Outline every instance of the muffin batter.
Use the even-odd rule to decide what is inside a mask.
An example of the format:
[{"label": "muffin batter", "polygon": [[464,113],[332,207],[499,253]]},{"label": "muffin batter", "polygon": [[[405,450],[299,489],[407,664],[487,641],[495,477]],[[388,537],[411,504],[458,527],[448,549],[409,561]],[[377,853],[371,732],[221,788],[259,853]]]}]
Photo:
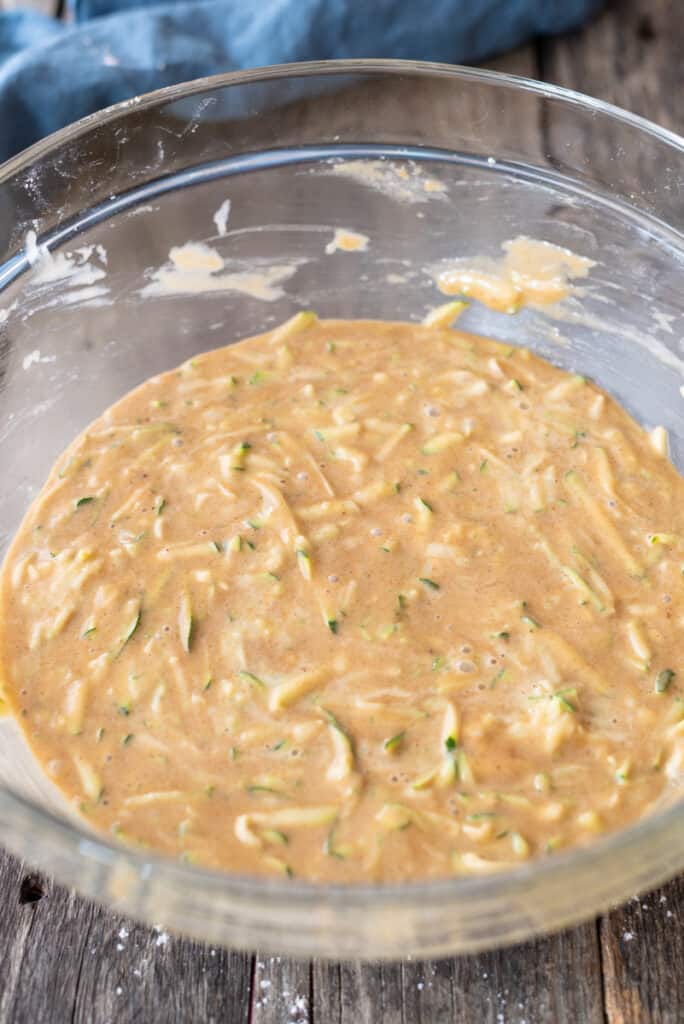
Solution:
[{"label": "muffin batter", "polygon": [[648,435],[600,389],[521,350],[440,326],[456,305],[425,325],[360,321],[326,321],[303,312],[272,332],[204,355],[143,384],[93,423],[63,455],[26,517],[4,563],[0,649],[7,696],[40,763],[89,824],[128,842],[225,870],[341,881],[422,879],[497,870],[586,841],[645,815],[681,772],[683,746],[684,483],[665,456],[662,434]]}]

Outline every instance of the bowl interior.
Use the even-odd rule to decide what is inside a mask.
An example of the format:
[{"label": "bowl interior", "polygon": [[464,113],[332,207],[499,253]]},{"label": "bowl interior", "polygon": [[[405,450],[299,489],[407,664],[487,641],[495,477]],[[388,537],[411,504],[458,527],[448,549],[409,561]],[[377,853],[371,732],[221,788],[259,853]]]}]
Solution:
[{"label": "bowl interior", "polygon": [[[641,173],[648,147],[675,171],[682,152],[635,124],[493,76],[410,68],[345,70],[336,75],[297,74],[255,83],[215,83],[118,114],[53,144],[0,178],[0,216],[6,218],[10,242],[0,274],[0,474],[0,541],[3,551],[59,452],[86,424],[131,387],[200,351],[226,344],[274,325],[301,308],[314,308],[320,316],[417,320],[443,300],[435,284],[435,269],[453,258],[501,257],[503,243],[522,235],[560,245],[597,263],[580,289],[560,306],[506,316],[472,303],[458,326],[531,348],[555,363],[589,376],[619,399],[642,424],[668,428],[674,462],[684,467],[684,419],[681,412],[684,365],[679,345],[684,307],[681,285],[684,250],[671,194]],[[64,817],[70,811],[38,770],[12,722],[0,724],[0,783]],[[364,251],[326,251],[338,227],[362,233],[370,239]],[[196,262],[191,273],[174,272],[173,251],[180,249]],[[390,946],[385,925],[366,945],[378,955]],[[617,157],[630,138],[641,140],[641,156]],[[204,269],[208,247],[223,260],[220,272]],[[408,129],[397,108],[412,104],[418,120]],[[557,922],[528,913],[527,932]],[[494,939],[490,934],[461,940],[464,949]],[[211,937],[243,941],[226,927]],[[416,945],[404,935],[404,952]],[[453,935],[442,948],[457,948]]]}]

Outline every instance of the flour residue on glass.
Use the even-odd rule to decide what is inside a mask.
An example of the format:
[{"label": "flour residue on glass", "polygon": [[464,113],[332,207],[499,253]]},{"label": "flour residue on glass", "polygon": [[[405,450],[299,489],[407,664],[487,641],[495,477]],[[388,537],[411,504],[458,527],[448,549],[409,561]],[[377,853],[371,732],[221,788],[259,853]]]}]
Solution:
[{"label": "flour residue on glass", "polygon": [[199,294],[213,292],[236,292],[264,301],[273,301],[285,295],[281,285],[295,274],[301,261],[292,260],[278,264],[261,265],[255,261],[245,269],[235,270],[228,269],[225,260],[216,249],[202,242],[190,242],[170,249],[168,262],[153,272],[152,279],[140,292],[143,297],[185,294]]},{"label": "flour residue on glass", "polygon": [[636,327],[626,326],[623,321],[618,322],[602,316],[598,316],[587,311],[578,301],[572,299],[562,305],[555,305],[544,312],[551,320],[586,328],[598,334],[616,335],[626,341],[634,343],[648,352],[662,364],[674,370],[684,379],[684,360],[669,348],[666,343]]},{"label": "flour residue on glass", "polygon": [[46,363],[51,363],[56,361],[56,355],[42,356],[40,350],[35,349],[24,357],[22,361],[22,368],[25,370],[29,370],[32,365]]},{"label": "flour residue on glass", "polygon": [[674,315],[658,310],[653,310],[651,315],[656,325],[655,329],[660,330],[664,333],[671,335],[675,333],[672,325],[677,319]]},{"label": "flour residue on glass", "polygon": [[355,231],[347,228],[336,228],[332,240],[325,245],[325,253],[329,255],[339,251],[346,252],[363,252],[367,251],[370,239],[367,235]]},{"label": "flour residue on glass", "polygon": [[220,237],[225,237],[227,233],[227,226],[231,209],[231,200],[226,198],[213,215],[213,221],[216,226],[217,232]]},{"label": "flour residue on glass", "polygon": [[18,304],[16,299],[10,306],[4,308],[0,308],[0,325],[4,324],[8,321],[10,316],[16,309]]},{"label": "flour residue on glass", "polygon": [[386,160],[376,160],[358,159],[335,162],[325,170],[316,169],[316,173],[325,173],[348,178],[398,201],[411,204],[428,202],[432,199],[445,199],[447,191],[446,186],[439,180],[431,176],[425,175],[421,167],[410,161],[401,164]]},{"label": "flour residue on glass", "polygon": [[102,245],[87,245],[71,251],[51,253],[45,244],[38,244],[35,230],[27,231],[25,244],[26,257],[32,269],[30,284],[35,286],[52,284],[56,282],[71,287],[84,287],[91,286],[106,277],[107,253]]}]

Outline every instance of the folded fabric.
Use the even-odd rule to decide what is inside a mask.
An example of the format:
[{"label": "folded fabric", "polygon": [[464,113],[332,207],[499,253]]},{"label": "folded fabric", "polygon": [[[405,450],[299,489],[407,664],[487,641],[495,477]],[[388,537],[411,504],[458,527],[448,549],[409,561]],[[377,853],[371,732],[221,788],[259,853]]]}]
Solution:
[{"label": "folded fabric", "polygon": [[32,12],[14,10],[0,15],[0,161],[56,129],[109,104],[167,85],[225,71],[295,61],[338,58],[386,57],[467,63],[518,45],[532,36],[573,29],[601,5],[602,0],[430,0],[430,4],[409,0],[170,0],[158,5],[139,0],[73,0],[73,23],[65,24]]}]

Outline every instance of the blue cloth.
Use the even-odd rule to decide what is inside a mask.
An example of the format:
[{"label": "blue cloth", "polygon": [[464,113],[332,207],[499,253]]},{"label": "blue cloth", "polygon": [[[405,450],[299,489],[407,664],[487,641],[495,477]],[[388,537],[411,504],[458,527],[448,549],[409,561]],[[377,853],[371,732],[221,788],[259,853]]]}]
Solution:
[{"label": "blue cloth", "polygon": [[0,160],[4,160],[50,132],[104,106],[156,88],[219,72],[284,62],[334,58],[389,57],[467,63],[515,46],[532,37],[572,29],[602,5],[602,0],[170,0],[155,4],[140,0],[73,0],[71,25],[32,12],[15,10],[0,14]]}]

